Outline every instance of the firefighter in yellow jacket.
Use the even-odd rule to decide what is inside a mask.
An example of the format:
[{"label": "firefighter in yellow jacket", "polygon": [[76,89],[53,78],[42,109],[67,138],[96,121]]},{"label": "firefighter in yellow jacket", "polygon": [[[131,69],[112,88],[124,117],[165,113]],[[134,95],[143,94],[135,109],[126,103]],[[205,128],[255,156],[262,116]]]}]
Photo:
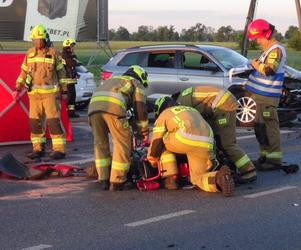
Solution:
[{"label": "firefighter in yellow jacket", "polygon": [[153,165],[159,158],[161,164],[165,187],[169,189],[178,189],[177,177],[178,171],[176,159],[176,154],[187,154],[190,173],[190,180],[192,184],[207,192],[216,192],[221,191],[224,196],[231,196],[234,191],[234,182],[229,167],[224,166],[218,171],[210,172],[213,166],[212,160],[215,160],[214,149],[214,139],[212,129],[195,108],[184,106],[178,106],[172,98],[168,97],[162,97],[156,101],[156,105],[155,110],[157,117],[153,130],[153,134],[148,152],[148,159]]},{"label": "firefighter in yellow jacket", "polygon": [[48,33],[43,25],[37,25],[32,29],[30,37],[34,43],[34,47],[29,49],[21,66],[21,72],[16,83],[16,90],[13,94],[14,98],[18,99],[18,94],[22,88],[26,88],[29,99],[29,119],[31,131],[31,140],[33,147],[33,152],[27,157],[34,159],[44,156],[45,152],[45,145],[46,141],[45,134],[45,117],[47,122],[52,140],[53,150],[49,156],[55,159],[60,159],[65,157],[65,136],[60,121],[59,106],[57,100],[58,92],[62,89],[61,85],[62,81],[65,77],[65,72],[61,57],[55,49],[51,47]]},{"label": "firefighter in yellow jacket", "polygon": [[280,133],[277,109],[282,91],[284,77],[286,57],[286,52],[284,47],[273,39],[271,37],[275,27],[263,19],[257,19],[250,23],[248,30],[248,36],[249,40],[255,40],[261,46],[264,51],[258,59],[254,59],[251,63],[253,70],[245,87],[251,94],[251,97],[256,101],[256,111],[254,128],[257,140],[260,146],[260,158],[256,161],[255,165],[258,170],[271,170],[280,168],[282,161],[282,153],[280,145]]},{"label": "firefighter in yellow jacket", "polygon": [[[127,188],[127,175],[130,165],[130,158],[132,147],[132,132],[126,116],[128,109],[133,108],[135,113],[136,120],[134,129],[138,131],[146,142],[148,133],[148,126],[146,102],[146,98],[144,89],[148,83],[147,74],[141,66],[133,65],[121,76],[115,76],[104,82],[97,88],[91,99],[88,111],[90,125],[91,125],[94,138],[94,143],[95,163],[101,190],[122,190]],[[108,133],[112,134],[113,152],[111,157]]]},{"label": "firefighter in yellow jacket", "polygon": [[[239,178],[239,181],[243,183],[253,181],[256,179],[256,170],[253,164],[249,158],[236,142],[236,117],[237,101],[235,97],[228,91],[218,87],[206,86],[198,86],[196,87],[191,87],[184,90],[178,95],[177,102],[182,105],[193,107],[199,111],[199,112],[210,125],[213,130],[218,149],[223,151],[225,155],[235,166],[237,170]],[[176,95],[174,95],[175,99]]]}]

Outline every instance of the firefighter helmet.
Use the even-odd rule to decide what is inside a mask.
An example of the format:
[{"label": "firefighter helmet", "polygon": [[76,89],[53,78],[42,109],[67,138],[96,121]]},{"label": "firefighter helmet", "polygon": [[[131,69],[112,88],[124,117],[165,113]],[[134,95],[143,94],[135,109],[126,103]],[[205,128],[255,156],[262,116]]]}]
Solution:
[{"label": "firefighter helmet", "polygon": [[35,39],[47,39],[47,34],[48,36],[47,30],[43,25],[39,24],[40,25],[36,25],[32,30],[30,35],[30,39],[34,40]]},{"label": "firefighter helmet", "polygon": [[70,47],[73,43],[75,46],[76,42],[75,39],[71,38],[66,38],[68,39],[65,39],[63,43],[63,47]]},{"label": "firefighter helmet", "polygon": [[254,40],[258,38],[263,38],[270,39],[271,36],[274,30],[274,26],[262,19],[256,19],[249,24],[248,31],[248,39],[250,40]]},{"label": "firefighter helmet", "polygon": [[138,80],[142,83],[144,87],[147,87],[148,85],[148,75],[146,71],[141,67],[137,65],[133,65],[128,68],[128,70],[123,74],[126,75],[131,76]]},{"label": "firefighter helmet", "polygon": [[167,108],[177,105],[177,104],[175,100],[168,96],[165,96],[158,98],[155,103],[155,109],[154,107],[155,116],[157,117]]}]

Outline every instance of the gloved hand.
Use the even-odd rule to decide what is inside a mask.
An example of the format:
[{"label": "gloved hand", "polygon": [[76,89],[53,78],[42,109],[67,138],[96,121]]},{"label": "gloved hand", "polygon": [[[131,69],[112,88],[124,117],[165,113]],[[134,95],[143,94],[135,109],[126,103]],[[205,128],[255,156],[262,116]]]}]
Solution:
[{"label": "gloved hand", "polygon": [[253,59],[251,62],[251,66],[256,69],[257,67],[258,69],[259,63],[257,59]]},{"label": "gloved hand", "polygon": [[154,167],[158,164],[155,164],[160,160],[158,158],[154,157],[148,155],[146,158],[149,163]]},{"label": "gloved hand", "polygon": [[15,101],[19,101],[20,99],[20,91],[16,90],[12,92],[12,96]]}]

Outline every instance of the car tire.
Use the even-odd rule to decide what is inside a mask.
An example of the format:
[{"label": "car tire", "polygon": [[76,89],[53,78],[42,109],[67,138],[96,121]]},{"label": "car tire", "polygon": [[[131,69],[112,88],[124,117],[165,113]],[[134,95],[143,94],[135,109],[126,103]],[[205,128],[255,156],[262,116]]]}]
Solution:
[{"label": "car tire", "polygon": [[250,127],[254,126],[255,117],[256,113],[256,102],[244,91],[242,91],[235,94],[238,104],[237,112],[236,116],[237,120],[237,126],[244,127]]}]

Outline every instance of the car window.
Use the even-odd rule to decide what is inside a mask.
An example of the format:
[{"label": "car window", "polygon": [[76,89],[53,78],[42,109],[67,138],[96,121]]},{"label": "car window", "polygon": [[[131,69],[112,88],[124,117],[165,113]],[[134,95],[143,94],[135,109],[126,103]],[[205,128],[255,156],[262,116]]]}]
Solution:
[{"label": "car window", "polygon": [[196,52],[187,51],[182,53],[182,62],[183,68],[188,69],[204,70],[208,70],[207,66],[214,66],[215,64],[206,56],[200,53]]},{"label": "car window", "polygon": [[230,70],[231,68],[235,68],[242,67],[246,65],[247,65],[248,59],[244,57],[235,51],[231,50],[232,49],[220,48],[214,48],[216,49],[208,50],[208,51],[212,56],[216,58],[216,60],[220,62],[226,69]]},{"label": "car window", "polygon": [[148,67],[153,67],[170,68],[175,68],[175,52],[152,52],[149,54],[148,61]]},{"label": "car window", "polygon": [[118,64],[118,66],[124,66],[139,65],[143,67],[147,66],[146,65],[146,59],[145,61],[146,56],[146,53],[140,52],[136,52],[134,53],[130,53],[125,55]]}]

